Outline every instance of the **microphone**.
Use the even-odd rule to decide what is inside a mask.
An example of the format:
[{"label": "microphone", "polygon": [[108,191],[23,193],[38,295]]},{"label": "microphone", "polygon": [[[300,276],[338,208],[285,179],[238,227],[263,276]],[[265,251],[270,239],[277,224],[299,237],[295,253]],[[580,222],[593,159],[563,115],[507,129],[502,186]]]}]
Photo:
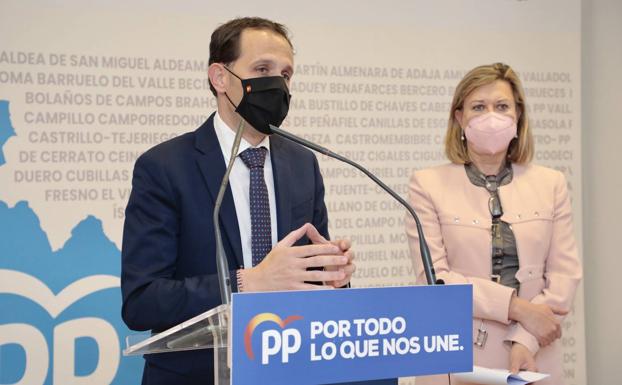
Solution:
[{"label": "microphone", "polygon": [[326,148],[283,130],[273,125],[269,124],[256,129],[267,135],[275,134],[313,150],[348,164],[360,170],[407,209],[411,216],[414,218],[419,238],[420,251],[427,283],[428,285],[445,284],[442,280],[436,280],[435,272],[432,263],[428,245],[425,239],[420,220],[412,207],[407,202],[388,186],[364,167],[353,161],[333,152]]},{"label": "microphone", "polygon": [[232,293],[229,274],[229,267],[226,253],[224,249],[222,237],[220,229],[219,216],[220,210],[228,182],[229,182],[230,174],[234,164],[242,137],[244,126],[244,119],[241,120],[237,130],[232,147],[229,162],[222,180],[214,207],[213,218],[216,246],[216,260],[218,279],[221,296],[221,300],[223,304],[230,304],[231,294]]}]

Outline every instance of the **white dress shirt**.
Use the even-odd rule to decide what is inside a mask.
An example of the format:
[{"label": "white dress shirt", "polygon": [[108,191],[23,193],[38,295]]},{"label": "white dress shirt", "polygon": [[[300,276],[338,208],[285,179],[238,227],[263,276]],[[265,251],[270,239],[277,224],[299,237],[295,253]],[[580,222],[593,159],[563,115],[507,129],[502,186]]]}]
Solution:
[{"label": "white dress shirt", "polygon": [[[229,184],[232,191],[236,214],[238,222],[243,254],[244,268],[252,268],[252,242],[249,189],[250,187],[250,171],[238,155],[245,150],[253,146],[242,138],[230,176]],[[273,172],[272,168],[269,136],[266,136],[263,141],[254,147],[264,147],[268,150],[264,166],[264,176],[269,198],[270,209],[272,244],[273,248],[277,241],[277,225],[275,193]],[[232,148],[235,136],[235,131],[228,126],[216,112],[214,119],[215,132],[226,164],[229,162]]]}]

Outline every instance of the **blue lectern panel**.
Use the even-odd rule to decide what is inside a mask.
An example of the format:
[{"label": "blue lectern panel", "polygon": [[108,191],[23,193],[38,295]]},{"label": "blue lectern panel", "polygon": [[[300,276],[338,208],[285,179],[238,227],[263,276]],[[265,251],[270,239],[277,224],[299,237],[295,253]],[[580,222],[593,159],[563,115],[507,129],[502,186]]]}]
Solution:
[{"label": "blue lectern panel", "polygon": [[446,286],[428,286],[326,290],[293,292],[233,294],[232,335],[233,356],[232,385],[267,383],[272,385],[289,384],[311,385],[467,371],[472,371],[472,287],[468,285],[450,285]]}]

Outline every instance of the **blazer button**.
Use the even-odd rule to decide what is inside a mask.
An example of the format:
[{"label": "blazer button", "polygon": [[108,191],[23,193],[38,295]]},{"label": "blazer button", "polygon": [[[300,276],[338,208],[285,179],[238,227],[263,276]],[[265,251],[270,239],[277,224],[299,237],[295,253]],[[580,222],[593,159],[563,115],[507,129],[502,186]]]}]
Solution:
[{"label": "blazer button", "polygon": [[534,212],[534,216],[539,217],[539,213],[540,212],[536,211]]},{"label": "blazer button", "polygon": [[519,218],[519,221],[522,217],[522,215],[521,214],[517,214],[516,216],[518,220]]},{"label": "blazer button", "polygon": [[479,220],[478,219],[474,219],[473,222],[473,224],[479,224]]},{"label": "blazer button", "polygon": [[455,216],[454,218],[454,222],[457,223],[459,223],[460,219],[459,217]]}]

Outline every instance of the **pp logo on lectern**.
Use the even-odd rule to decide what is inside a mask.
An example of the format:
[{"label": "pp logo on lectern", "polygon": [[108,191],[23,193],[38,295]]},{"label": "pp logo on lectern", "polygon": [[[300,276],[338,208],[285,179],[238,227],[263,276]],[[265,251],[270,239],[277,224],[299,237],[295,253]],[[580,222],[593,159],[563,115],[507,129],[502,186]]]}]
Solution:
[{"label": "pp logo on lectern", "polygon": [[302,319],[304,317],[296,315],[289,316],[284,319],[273,313],[260,313],[251,319],[247,325],[244,336],[244,341],[246,354],[250,360],[254,360],[255,357],[252,346],[252,337],[255,330],[259,325],[265,322],[272,322],[278,325],[281,329],[268,329],[262,332],[261,337],[261,361],[262,365],[268,365],[270,362],[270,357],[276,356],[280,353],[282,363],[288,363],[290,355],[298,352],[301,346],[301,335],[300,331],[294,328],[286,328],[287,325],[295,321]]}]

